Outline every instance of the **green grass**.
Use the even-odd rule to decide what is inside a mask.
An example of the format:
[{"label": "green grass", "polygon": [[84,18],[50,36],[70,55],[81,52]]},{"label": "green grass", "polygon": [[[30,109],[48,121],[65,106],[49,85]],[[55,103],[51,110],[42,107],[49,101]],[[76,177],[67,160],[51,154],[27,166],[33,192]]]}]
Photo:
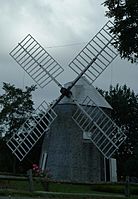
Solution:
[{"label": "green grass", "polygon": [[[120,194],[124,194],[125,185],[123,184],[104,184],[106,183],[100,184],[96,184],[88,185],[78,184],[80,185],[74,184],[58,183],[50,183],[49,186],[49,190],[53,192],[57,192],[72,193],[93,193],[94,191],[96,192],[113,193]],[[138,185],[130,185],[130,190],[132,194],[138,195]]]},{"label": "green grass", "polygon": [[54,183],[50,183],[49,186],[49,190],[52,192],[57,192],[72,193],[90,193],[92,192],[91,185],[80,185],[72,184]]},{"label": "green grass", "polygon": [[[34,186],[34,192],[29,192],[29,184],[27,180],[0,180],[0,186],[3,185],[3,188],[0,189],[0,195],[7,196],[7,195],[16,196],[23,196],[36,197],[40,196],[41,197],[52,198],[72,198],[70,199],[79,198],[93,199],[97,198],[102,199],[108,198],[110,199],[119,198],[118,195],[120,195],[124,196],[124,191],[125,185],[123,184],[113,184],[109,183],[97,184],[74,184],[64,183],[50,182],[49,185],[49,192],[54,192],[52,193],[46,193],[44,192],[44,188],[39,179],[35,179],[33,182]],[[130,198],[134,199],[138,199],[138,192],[138,185],[132,185],[130,186],[131,194],[133,195],[137,195],[137,196],[133,197]]]},{"label": "green grass", "polygon": [[[29,197],[34,199],[35,198],[39,198],[56,199],[115,199],[126,198],[123,196],[124,195],[120,196],[114,194],[106,195],[107,194],[103,195],[102,193],[92,193],[91,195],[89,194],[68,194],[67,196],[67,193],[58,193],[60,194],[54,193],[56,194],[52,193],[35,192],[30,193],[32,192],[30,192],[13,190],[7,189],[9,190],[1,190],[0,192],[0,196],[5,196],[18,197],[22,198],[20,197]],[[131,199],[138,199],[138,196],[133,196],[131,197],[129,198]]]},{"label": "green grass", "polygon": [[[29,190],[29,182],[25,180],[0,180],[0,187],[4,188],[2,189],[7,188],[11,189],[15,190],[13,189],[27,191]],[[35,180],[33,181],[34,189],[35,190],[44,191],[44,189],[40,181],[39,180]]]}]

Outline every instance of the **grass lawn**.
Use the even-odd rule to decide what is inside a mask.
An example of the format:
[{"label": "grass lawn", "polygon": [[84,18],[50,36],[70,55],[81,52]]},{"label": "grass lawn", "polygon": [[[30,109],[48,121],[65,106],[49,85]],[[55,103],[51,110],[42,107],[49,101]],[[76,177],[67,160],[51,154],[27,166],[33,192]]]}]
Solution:
[{"label": "grass lawn", "polygon": [[[23,191],[7,190],[4,190],[0,191],[0,196],[16,197],[31,198],[35,199],[38,198],[55,199],[114,199],[127,198],[123,195],[109,194],[94,192],[90,194],[84,194],[76,193],[72,194],[62,193],[55,193],[49,192],[51,193],[37,192],[32,192],[34,193]],[[138,196],[131,196],[130,199],[138,199]]]},{"label": "grass lawn", "polygon": [[[34,191],[33,192],[29,192],[29,184],[27,180],[9,180],[5,179],[7,180],[0,180],[0,196],[10,196],[8,195],[15,196],[20,196],[36,198],[37,197],[49,198],[53,199],[62,198],[67,199],[65,198],[76,199],[80,198],[85,199],[107,199],[114,199],[125,198],[124,193],[125,184],[109,184],[105,183],[101,184],[74,184],[51,182],[49,184],[49,192],[45,192],[44,188],[39,179],[34,180],[33,183],[34,187]],[[131,185],[130,188],[131,196],[132,194],[131,199],[138,199],[138,185]],[[3,184],[3,188],[1,187]]]}]

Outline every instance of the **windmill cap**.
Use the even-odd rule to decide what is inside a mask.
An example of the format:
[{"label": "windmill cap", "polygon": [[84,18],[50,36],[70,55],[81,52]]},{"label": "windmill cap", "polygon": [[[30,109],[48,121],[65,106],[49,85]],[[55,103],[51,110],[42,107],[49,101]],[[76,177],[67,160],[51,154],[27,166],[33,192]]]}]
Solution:
[{"label": "windmill cap", "polygon": [[[112,109],[112,107],[110,105],[105,99],[97,90],[94,86],[90,84],[88,80],[84,77],[81,77],[79,80],[74,86],[71,90],[72,93],[74,98],[76,99],[79,104],[81,104],[86,97],[89,96],[92,100],[97,106],[105,108]],[[60,102],[59,104],[74,104],[74,103],[70,98],[64,97]],[[64,85],[66,87],[64,88],[68,88],[72,83],[73,82],[69,82]],[[84,104],[85,106],[85,103]]]}]

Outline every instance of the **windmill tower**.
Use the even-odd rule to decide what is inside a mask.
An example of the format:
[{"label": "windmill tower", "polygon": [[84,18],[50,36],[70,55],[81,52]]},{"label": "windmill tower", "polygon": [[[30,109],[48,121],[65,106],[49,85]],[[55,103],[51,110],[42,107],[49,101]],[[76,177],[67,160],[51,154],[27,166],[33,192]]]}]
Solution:
[{"label": "windmill tower", "polygon": [[[80,91],[76,89],[77,85],[79,88],[79,82],[81,81],[90,88],[92,84],[116,57],[117,54],[112,44],[114,43],[115,39],[110,33],[110,29],[113,24],[109,20],[103,27],[72,61],[69,66],[73,71],[77,73],[77,77],[70,83],[63,87],[59,82],[57,78],[63,71],[63,69],[35,39],[30,35],[28,35],[9,53],[15,60],[32,78],[42,89],[53,80],[60,88],[61,95],[49,106],[45,101],[37,108],[35,112],[22,126],[15,135],[14,135],[8,140],[7,145],[21,162],[24,158],[44,133],[49,134],[48,139],[54,143],[54,139],[53,135],[57,133],[56,139],[58,138],[59,142],[53,147],[51,143],[48,151],[51,151],[55,148],[58,150],[59,144],[63,136],[60,136],[60,130],[56,131],[59,127],[61,127],[59,118],[63,116],[61,111],[65,112],[68,108],[68,115],[70,115],[70,122],[68,117],[66,122],[66,134],[64,134],[64,139],[69,140],[69,136],[70,132],[75,131],[79,141],[81,135],[87,135],[92,144],[90,146],[91,150],[89,150],[91,155],[97,157],[98,161],[95,161],[95,168],[103,159],[103,157],[109,159],[127,137],[125,135],[121,130],[100,107],[97,103],[98,102],[93,100],[94,96],[84,95],[81,97],[81,101],[77,99],[78,97],[73,90],[75,90],[79,93]],[[74,149],[73,156],[65,155],[71,153],[67,150],[62,158],[62,153],[58,153],[58,157],[55,156],[54,162],[58,159],[62,159],[67,157],[66,165],[63,166],[68,167],[70,164],[71,179],[78,179],[79,175],[83,175],[83,171],[87,172],[88,174],[83,176],[86,180],[91,171],[88,171],[87,168],[79,170],[79,174],[77,172],[76,160],[78,157],[78,151],[85,151],[84,152],[79,159],[80,164],[81,164],[80,160],[87,157],[88,150],[83,149],[78,146],[74,138],[74,134],[71,141],[72,146],[70,150]],[[59,165],[54,165],[53,169],[55,176],[59,175],[55,173],[63,172],[60,169]],[[64,106],[66,100],[71,103],[71,109]],[[53,164],[50,159],[50,153],[48,154],[49,160],[48,164],[52,166]],[[43,153],[42,159],[46,160],[47,154]],[[86,80],[82,80],[82,76],[85,76]],[[63,149],[59,148],[64,152],[64,143],[63,145]],[[91,93],[94,90],[92,86]],[[65,144],[70,144],[69,141]],[[70,124],[71,121],[72,127]],[[88,148],[88,146],[84,145]]]},{"label": "windmill tower", "polygon": [[[93,144],[89,138],[89,132],[81,130],[79,126],[74,122],[72,116],[76,110],[76,106],[74,102],[68,98],[63,98],[57,106],[54,109],[57,114],[57,118],[51,126],[48,134],[45,135],[42,147],[42,152],[40,162],[40,167],[44,170],[46,169],[51,171],[52,177],[56,180],[73,181],[84,182],[92,182],[105,181],[105,166],[106,168],[104,157],[94,144]],[[82,103],[86,98],[88,94],[93,101],[97,103],[97,106],[104,110],[105,112],[110,113],[111,107],[106,101],[93,86],[89,84],[85,77],[82,77],[76,84],[73,88],[72,91],[74,98],[76,98],[78,103],[81,105]],[[70,82],[65,85],[65,88],[72,84]],[[83,106],[87,106],[87,100],[83,104]],[[95,108],[94,104],[91,110]]]}]

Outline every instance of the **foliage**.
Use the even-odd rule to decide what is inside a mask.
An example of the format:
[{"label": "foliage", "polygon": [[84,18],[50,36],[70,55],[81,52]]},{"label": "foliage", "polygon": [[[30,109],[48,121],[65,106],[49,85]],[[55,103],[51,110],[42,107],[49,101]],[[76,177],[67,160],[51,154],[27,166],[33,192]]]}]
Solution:
[{"label": "foliage", "polygon": [[[3,172],[9,172],[9,171],[11,172],[13,168],[13,161],[14,157],[13,154],[10,153],[10,149],[7,147],[6,142],[5,140],[1,139],[0,140],[0,171]],[[7,161],[8,159],[8,163],[7,165]]]},{"label": "foliage", "polygon": [[[42,136],[39,141],[27,156],[22,162],[19,162],[11,152],[7,146],[6,145],[7,140],[15,133],[18,133],[18,130],[21,126],[28,118],[29,117],[35,114],[34,111],[33,105],[34,105],[32,98],[32,92],[34,92],[36,88],[36,86],[25,87],[24,91],[21,89],[9,84],[10,83],[3,83],[3,93],[0,97],[0,132],[1,136],[0,143],[0,171],[14,172],[19,172],[23,173],[27,171],[32,166],[32,162],[30,161],[35,161],[39,159],[42,141]],[[36,120],[37,120],[37,116],[35,115],[36,116]],[[8,163],[7,165],[7,161],[8,159]]]},{"label": "foliage", "polygon": [[36,87],[37,86],[26,87],[24,92],[22,89],[18,88],[17,89],[14,85],[10,85],[9,83],[3,83],[3,86],[4,94],[0,96],[0,105],[1,109],[0,114],[0,133],[7,138],[14,134],[24,122],[32,113],[34,109],[33,106],[32,96],[32,92],[35,91]]},{"label": "foliage", "polygon": [[103,2],[104,6],[108,8],[108,11],[106,11],[106,16],[110,18],[114,18],[114,25],[111,30],[112,33],[117,36],[117,40],[116,41],[115,46],[118,50],[122,58],[126,58],[132,62],[138,62],[138,1],[136,0],[107,0]]},{"label": "foliage", "polygon": [[[116,87],[111,86],[109,92],[107,91],[100,91],[105,97],[106,99],[111,105],[113,109],[112,112],[112,117],[120,128],[124,131],[127,136],[127,138],[125,142],[121,145],[116,155],[119,163],[118,167],[119,173],[120,176],[125,175],[124,170],[125,165],[127,161],[134,160],[134,159],[138,161],[138,153],[135,152],[138,144],[138,96],[125,85],[120,87],[117,83]],[[135,169],[134,165],[130,164],[131,166],[131,170]],[[134,175],[138,177],[138,168],[137,170],[137,175]],[[131,174],[132,177],[132,173],[125,173],[127,174]],[[126,171],[128,171],[127,168]]]},{"label": "foliage", "polygon": [[[128,159],[126,163],[125,170],[127,174],[127,175],[131,176],[133,177],[132,178],[130,179],[133,183],[134,182],[138,183],[138,146],[136,146],[134,152],[133,156]],[[135,177],[134,178],[133,176],[137,176]]]}]

